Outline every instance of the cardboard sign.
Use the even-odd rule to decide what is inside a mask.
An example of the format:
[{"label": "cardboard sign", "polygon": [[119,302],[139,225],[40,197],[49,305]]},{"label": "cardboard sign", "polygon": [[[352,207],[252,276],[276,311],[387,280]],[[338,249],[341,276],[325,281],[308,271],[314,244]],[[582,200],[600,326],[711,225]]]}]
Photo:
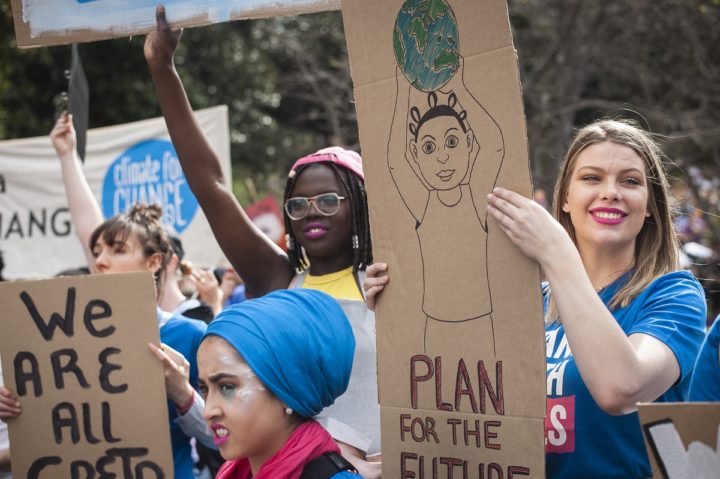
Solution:
[{"label": "cardboard sign", "polygon": [[665,479],[715,479],[720,473],[720,403],[648,403],[637,405],[654,478]]},{"label": "cardboard sign", "polygon": [[516,249],[486,214],[486,196],[496,184],[530,196],[531,190],[523,107],[518,68],[505,2],[498,0],[345,0],[343,8],[370,208],[375,259],[388,263],[391,280],[379,300],[377,312],[378,373],[381,407],[383,476],[397,478],[479,478],[543,477],[544,471],[545,359],[539,268]]},{"label": "cardboard sign", "polygon": [[29,282],[0,283],[0,302],[3,306],[3,332],[0,336],[0,349],[5,385],[16,392],[22,404],[22,412],[16,419],[8,420],[13,476],[32,479],[91,477],[146,478],[173,478],[167,403],[162,366],[148,349],[149,341],[159,345],[153,278],[148,272],[116,275],[100,275]]},{"label": "cardboard sign", "polygon": [[[83,167],[86,178],[106,218],[126,211],[136,202],[159,203],[163,209],[163,223],[182,238],[187,258],[197,265],[212,266],[222,264],[225,260],[206,219],[188,185],[162,117],[142,121],[88,131],[86,160]],[[4,276],[11,279],[53,276],[64,270],[86,265],[81,245],[73,230],[59,160],[48,136],[0,142],[0,247],[4,253],[5,267]],[[220,106],[197,111],[195,116],[201,128],[221,160],[227,185],[231,179],[227,106]]]},{"label": "cardboard sign", "polygon": [[18,47],[32,47],[85,42],[143,34],[155,29],[155,8],[158,3],[165,3],[168,20],[173,27],[192,27],[240,19],[259,18],[307,13],[339,9],[340,0],[216,0],[210,1],[182,0],[166,0],[162,2],[155,0],[12,0],[12,6]]}]

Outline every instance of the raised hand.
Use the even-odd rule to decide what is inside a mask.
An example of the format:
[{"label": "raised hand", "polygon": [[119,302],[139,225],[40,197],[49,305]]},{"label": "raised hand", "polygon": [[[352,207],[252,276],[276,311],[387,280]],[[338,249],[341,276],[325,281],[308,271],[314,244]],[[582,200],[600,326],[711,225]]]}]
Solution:
[{"label": "raised hand", "polygon": [[62,157],[75,151],[77,142],[76,137],[76,133],[72,121],[72,115],[67,112],[63,112],[56,122],[50,133],[50,137],[53,145],[59,157]]},{"label": "raised hand", "polygon": [[222,308],[223,298],[223,293],[213,272],[200,268],[194,268],[188,277],[194,284],[198,292],[199,299],[208,304],[212,309],[214,314],[218,314]]},{"label": "raised hand", "polygon": [[158,5],[156,8],[156,31],[149,33],[146,37],[144,48],[144,53],[146,60],[150,66],[157,65],[171,65],[173,62],[173,58],[182,34],[183,29],[171,29],[166,18],[166,13],[164,5]]},{"label": "raised hand", "polygon": [[464,84],[464,60],[462,56],[458,54],[458,67],[455,73],[448,82],[447,84],[440,88],[440,92],[446,94],[453,92],[457,92],[461,89],[467,90]]}]

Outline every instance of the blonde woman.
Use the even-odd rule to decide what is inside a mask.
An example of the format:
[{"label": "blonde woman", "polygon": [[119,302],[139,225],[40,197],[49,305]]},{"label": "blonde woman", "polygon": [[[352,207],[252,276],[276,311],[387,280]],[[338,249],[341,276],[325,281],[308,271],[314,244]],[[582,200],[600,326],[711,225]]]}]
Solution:
[{"label": "blonde woman", "polygon": [[[648,133],[632,124],[604,119],[580,129],[571,143],[556,183],[553,208],[554,218],[535,202],[507,189],[495,188],[488,198],[488,211],[509,239],[526,255],[539,263],[548,282],[542,286],[546,308],[547,380],[548,415],[546,425],[547,478],[643,478],[651,475],[636,411],[637,402],[685,400],[694,361],[703,338],[706,309],[702,287],[688,271],[679,271],[677,243],[669,208],[668,185],[662,166],[662,153]],[[368,268],[367,293],[376,297],[388,280],[375,276],[387,266],[383,264]]]}]

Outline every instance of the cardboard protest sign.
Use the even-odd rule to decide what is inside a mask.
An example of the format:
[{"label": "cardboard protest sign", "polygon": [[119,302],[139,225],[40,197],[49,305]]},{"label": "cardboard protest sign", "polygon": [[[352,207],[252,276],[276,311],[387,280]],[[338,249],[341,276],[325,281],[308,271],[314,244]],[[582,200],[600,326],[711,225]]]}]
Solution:
[{"label": "cardboard protest sign", "polygon": [[0,283],[0,302],[3,306],[3,332],[0,336],[0,351],[5,385],[16,392],[22,404],[22,412],[16,419],[8,420],[13,476],[20,478],[101,477],[169,479],[173,477],[167,404],[162,366],[147,348],[150,341],[159,344],[153,277],[148,273],[75,277],[29,282]]},{"label": "cardboard protest sign", "polygon": [[654,478],[663,479],[712,479],[720,476],[720,403],[644,403],[637,406]]},{"label": "cardboard protest sign", "polygon": [[219,0],[200,2],[193,0],[166,0],[161,2],[157,0],[11,0],[18,47],[31,47],[77,43],[129,36],[146,33],[155,28],[155,9],[157,4],[165,3],[168,20],[173,27],[190,27],[241,19],[259,18],[307,13],[339,9],[340,0]]},{"label": "cardboard protest sign", "polygon": [[378,373],[382,428],[383,476],[403,478],[498,478],[544,476],[545,358],[539,269],[516,249],[486,214],[486,196],[496,184],[530,196],[531,190],[523,108],[518,68],[505,1],[493,0],[345,0],[342,7],[351,66],[370,209],[375,259],[388,263],[391,280],[378,302],[377,316]]},{"label": "cardboard protest sign", "polygon": [[[207,221],[188,185],[166,128],[163,117],[115,126],[88,130],[86,160],[82,169],[106,219],[125,211],[137,202],[158,203],[163,207],[163,223],[182,238],[187,258],[197,265],[214,266],[224,263],[224,258]],[[0,142],[0,244],[6,265],[3,275],[10,279],[54,276],[61,271],[85,265],[86,261],[77,237],[73,231],[59,161],[48,136]],[[221,160],[228,185],[231,179],[227,106],[219,106],[198,111],[195,115],[201,128]]]}]

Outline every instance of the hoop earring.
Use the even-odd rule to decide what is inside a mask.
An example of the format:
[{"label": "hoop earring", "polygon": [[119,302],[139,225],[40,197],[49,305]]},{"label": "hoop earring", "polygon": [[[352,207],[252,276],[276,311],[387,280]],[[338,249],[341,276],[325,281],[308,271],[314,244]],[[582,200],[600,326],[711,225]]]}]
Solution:
[{"label": "hoop earring", "polygon": [[286,234],[285,237],[286,241],[286,245],[289,250],[294,249],[294,243],[293,238],[289,235],[291,234]]}]

